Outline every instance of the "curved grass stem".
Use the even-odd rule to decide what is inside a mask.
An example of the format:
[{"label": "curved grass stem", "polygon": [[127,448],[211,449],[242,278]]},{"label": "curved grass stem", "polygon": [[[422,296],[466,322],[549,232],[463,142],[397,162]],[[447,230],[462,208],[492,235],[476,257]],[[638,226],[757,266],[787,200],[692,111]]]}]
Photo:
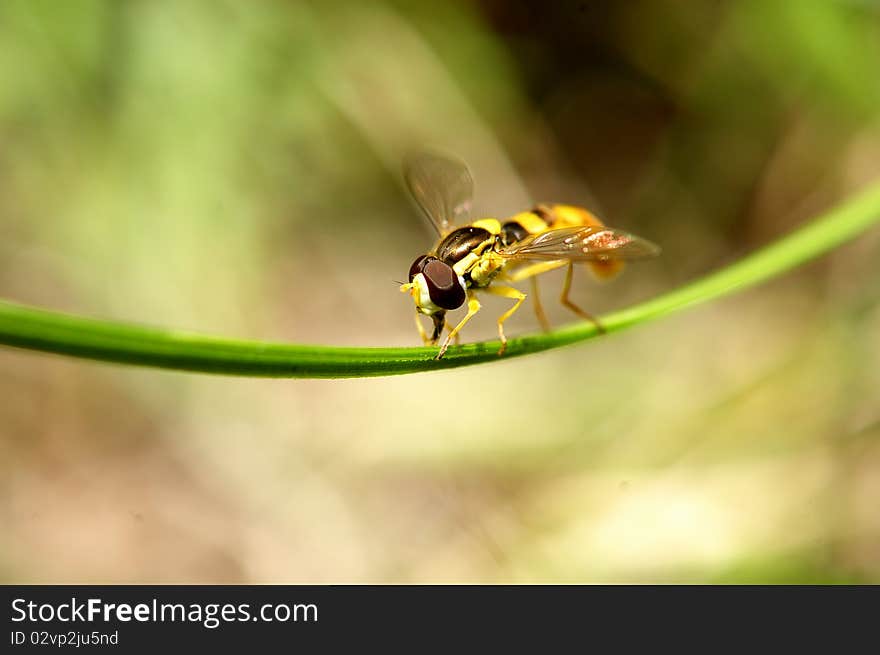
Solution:
[{"label": "curved grass stem", "polygon": [[[498,361],[499,341],[476,343],[450,348],[443,360],[435,360],[436,348],[360,348],[274,343],[229,339],[95,319],[49,311],[0,300],[0,344],[82,358],[187,371],[248,376],[314,378],[336,378],[393,375],[464,366],[489,361]],[[880,184],[874,185],[804,226],[764,248],[724,268],[656,298],[600,318],[607,332],[616,332],[765,281],[829,251],[880,222]],[[531,334],[509,340],[503,360],[587,340],[598,335],[595,325],[579,321],[549,333]]]}]

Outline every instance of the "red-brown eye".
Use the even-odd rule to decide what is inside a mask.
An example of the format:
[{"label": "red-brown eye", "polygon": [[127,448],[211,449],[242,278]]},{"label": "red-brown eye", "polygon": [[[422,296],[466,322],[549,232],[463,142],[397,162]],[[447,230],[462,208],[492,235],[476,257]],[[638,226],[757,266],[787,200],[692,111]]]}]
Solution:
[{"label": "red-brown eye", "polygon": [[411,266],[409,272],[409,282],[412,282],[414,278],[417,274],[421,273],[427,260],[432,259],[426,255],[422,255],[415,260]]},{"label": "red-brown eye", "polygon": [[464,303],[466,295],[465,290],[455,272],[449,265],[434,258],[429,258],[422,266],[422,273],[426,281],[430,297],[433,303],[439,307],[449,310],[456,309]]}]

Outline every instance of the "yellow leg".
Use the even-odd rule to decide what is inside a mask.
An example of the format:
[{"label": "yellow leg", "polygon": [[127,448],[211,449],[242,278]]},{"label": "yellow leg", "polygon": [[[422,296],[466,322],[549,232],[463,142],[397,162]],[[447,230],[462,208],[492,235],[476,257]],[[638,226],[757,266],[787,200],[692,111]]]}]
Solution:
[{"label": "yellow leg", "polygon": [[499,336],[501,341],[501,347],[498,352],[499,357],[506,351],[507,339],[504,333],[503,324],[520,306],[527,296],[515,288],[500,286],[490,286],[483,290],[489,293],[516,300],[515,304],[497,320]]},{"label": "yellow leg", "polygon": [[421,322],[420,317],[420,312],[416,311],[415,314],[415,322],[424,346],[431,345],[431,341],[424,328]]},{"label": "yellow leg", "polygon": [[[453,336],[454,342],[456,346],[459,345],[460,341],[460,334],[456,332]],[[447,329],[452,333],[453,328],[447,321],[446,325]]]},{"label": "yellow leg", "polygon": [[511,274],[504,276],[504,280],[515,283],[523,280],[564,266],[568,262],[555,260],[553,261],[544,261],[529,265],[514,271]]},{"label": "yellow leg", "polygon": [[479,302],[469,291],[468,296],[468,309],[467,313],[462,319],[449,333],[439,351],[435,359],[441,359],[446,352],[451,341],[456,337],[464,325],[482,308]]},{"label": "yellow leg", "polygon": [[534,310],[540,325],[545,332],[550,331],[550,326],[540,300],[536,276],[549,271],[559,268],[565,264],[564,260],[535,263],[515,271],[509,275],[504,276],[502,279],[512,282],[517,282],[531,277],[532,292],[534,304]]},{"label": "yellow leg", "polygon": [[533,306],[536,317],[543,330],[546,332],[550,332],[550,326],[542,305],[540,300],[537,277],[536,276],[531,278],[532,295],[533,301]]},{"label": "yellow leg", "polygon": [[566,307],[581,317],[593,323],[601,334],[606,331],[603,325],[593,316],[570,301],[569,296],[573,274],[573,263],[569,262],[567,268],[562,292],[560,298],[560,302]]}]

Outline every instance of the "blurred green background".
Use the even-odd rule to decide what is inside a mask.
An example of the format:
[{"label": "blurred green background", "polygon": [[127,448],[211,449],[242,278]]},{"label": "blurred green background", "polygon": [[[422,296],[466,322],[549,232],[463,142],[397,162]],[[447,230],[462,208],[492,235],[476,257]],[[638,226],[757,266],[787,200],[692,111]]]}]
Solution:
[{"label": "blurred green background", "polygon": [[[478,215],[506,216],[542,200],[587,205],[611,224],[662,244],[662,258],[632,265],[621,278],[601,285],[581,271],[572,298],[595,313],[627,306],[724,265],[784,233],[880,176],[880,4],[871,0],[699,2],[212,2],[140,0],[4,0],[0,5],[0,297],[78,313],[240,337],[347,345],[418,345],[410,302],[394,284],[432,241],[402,189],[398,162],[410,148],[427,143],[458,154],[473,167]],[[0,581],[5,582],[880,582],[880,235],[876,230],[819,261],[749,292],[616,336],[527,358],[432,374],[344,381],[247,380],[113,366],[0,349]],[[486,299],[488,310],[464,334],[466,341],[491,337],[504,300]],[[561,277],[542,277],[545,305],[556,323],[572,320],[553,302]],[[510,321],[510,335],[537,328],[527,308]]]}]

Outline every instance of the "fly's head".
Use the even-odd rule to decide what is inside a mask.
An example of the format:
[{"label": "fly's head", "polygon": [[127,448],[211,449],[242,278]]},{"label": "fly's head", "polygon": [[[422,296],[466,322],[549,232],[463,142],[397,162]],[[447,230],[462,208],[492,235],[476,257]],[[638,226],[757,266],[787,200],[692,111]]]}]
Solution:
[{"label": "fly's head", "polygon": [[414,261],[410,268],[407,284],[401,285],[400,290],[411,295],[417,311],[431,317],[434,323],[433,342],[438,339],[445,323],[445,312],[453,310],[464,304],[466,297],[466,285],[463,277],[457,274],[450,265],[433,256],[423,255]]}]

